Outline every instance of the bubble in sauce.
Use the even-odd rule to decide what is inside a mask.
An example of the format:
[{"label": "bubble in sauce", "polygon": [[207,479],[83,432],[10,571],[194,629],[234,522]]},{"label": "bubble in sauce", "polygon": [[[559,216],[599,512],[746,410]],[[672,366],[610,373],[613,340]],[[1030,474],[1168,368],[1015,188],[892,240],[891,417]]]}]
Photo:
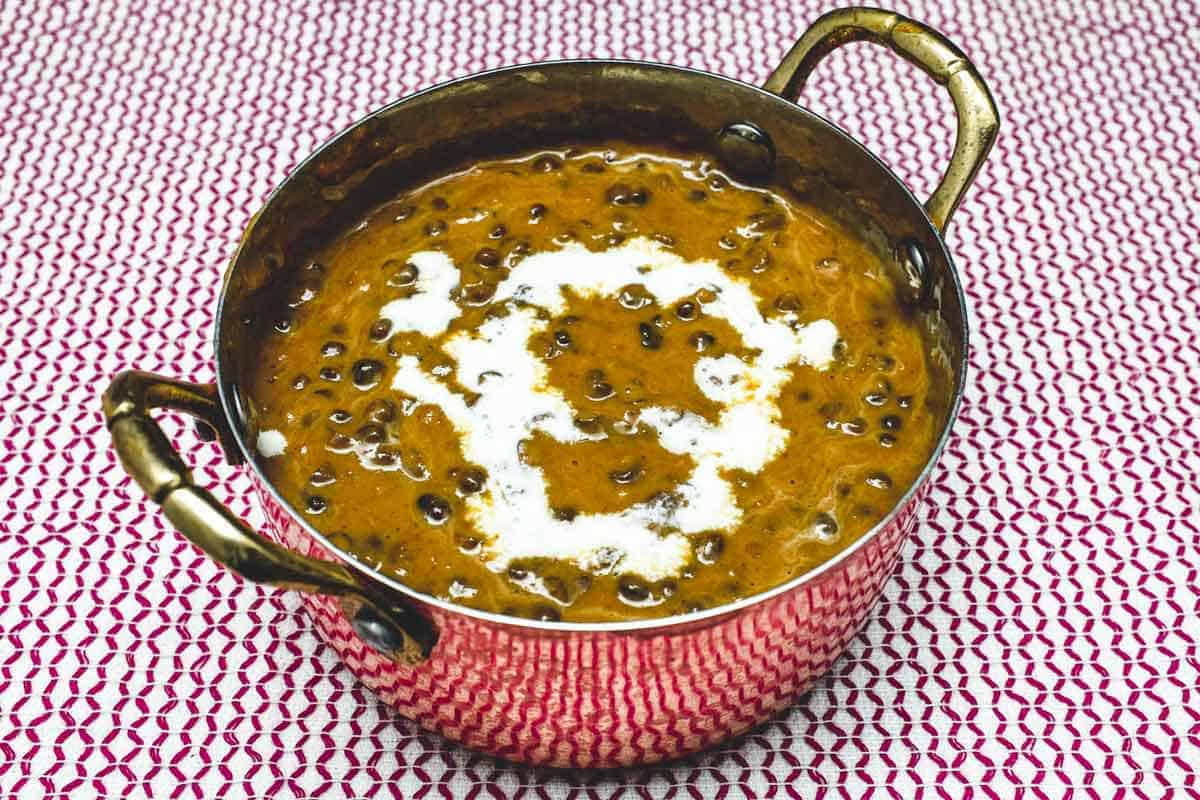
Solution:
[{"label": "bubble in sauce", "polygon": [[544,155],[535,159],[532,164],[533,171],[541,173],[546,173],[556,171],[561,169],[563,165],[562,160],[556,156],[552,155]]}]

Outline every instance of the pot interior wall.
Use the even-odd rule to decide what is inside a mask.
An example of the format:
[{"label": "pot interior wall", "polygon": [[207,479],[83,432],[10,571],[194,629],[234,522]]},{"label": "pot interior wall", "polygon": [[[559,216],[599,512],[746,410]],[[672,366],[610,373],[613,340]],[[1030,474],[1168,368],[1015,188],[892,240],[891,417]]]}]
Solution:
[{"label": "pot interior wall", "polygon": [[[777,152],[776,167],[768,181],[833,214],[848,230],[869,242],[893,269],[900,293],[923,324],[935,373],[931,403],[945,428],[961,385],[966,329],[959,287],[943,243],[907,190],[876,160],[844,134],[792,103],[735,81],[672,67],[622,62],[563,62],[508,69],[462,80],[418,94],[374,114],[327,144],[284,182],[250,226],[227,275],[218,322],[218,375],[233,427],[249,458],[247,433],[254,430],[254,402],[239,392],[247,355],[245,320],[255,313],[262,298],[302,264],[314,245],[362,216],[365,211],[424,179],[472,160],[561,143],[613,138],[716,151],[714,134],[729,122],[748,121],[769,134]],[[925,292],[906,254],[915,242],[928,260]]]}]

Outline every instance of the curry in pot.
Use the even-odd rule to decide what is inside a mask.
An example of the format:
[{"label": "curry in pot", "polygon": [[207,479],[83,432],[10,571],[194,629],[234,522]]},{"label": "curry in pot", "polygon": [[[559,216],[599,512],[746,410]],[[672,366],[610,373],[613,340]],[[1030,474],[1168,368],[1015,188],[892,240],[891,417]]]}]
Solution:
[{"label": "curry in pot", "polygon": [[781,584],[834,556],[885,517],[916,479],[938,435],[925,344],[882,259],[838,222],[781,191],[737,183],[704,155],[610,143],[481,162],[399,194],[311,252],[255,319],[259,349],[248,389],[258,461],[284,498],[335,545],[414,589],[471,607],[536,619],[602,621],[667,616],[722,605]]}]

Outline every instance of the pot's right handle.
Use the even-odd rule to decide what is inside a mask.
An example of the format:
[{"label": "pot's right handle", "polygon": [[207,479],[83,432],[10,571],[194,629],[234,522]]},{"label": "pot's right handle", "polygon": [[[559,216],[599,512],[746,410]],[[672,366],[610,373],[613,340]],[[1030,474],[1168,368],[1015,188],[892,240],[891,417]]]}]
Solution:
[{"label": "pot's right handle", "polygon": [[149,412],[156,407],[183,411],[203,421],[217,431],[229,452],[236,452],[231,433],[226,430],[214,385],[187,383],[131,369],[116,376],[103,396],[105,420],[121,463],[142,490],[161,507],[175,528],[219,563],[250,581],[315,594],[339,595],[357,635],[382,654],[399,662],[416,665],[427,659],[438,636],[433,624],[394,593],[361,580],[344,564],[303,556],[257,534],[206,490],[193,484],[190,472]]},{"label": "pot's right handle", "polygon": [[993,144],[998,131],[999,115],[991,94],[975,67],[955,45],[932,28],[898,14],[878,9],[856,7],[837,10],[822,16],[807,30],[764,84],[763,89],[794,100],[819,61],[833,50],[849,42],[867,41],[886,46],[923,70],[938,83],[947,86],[957,113],[957,137],[950,163],[938,185],[924,205],[938,231],[944,231],[952,214],[975,177]]}]

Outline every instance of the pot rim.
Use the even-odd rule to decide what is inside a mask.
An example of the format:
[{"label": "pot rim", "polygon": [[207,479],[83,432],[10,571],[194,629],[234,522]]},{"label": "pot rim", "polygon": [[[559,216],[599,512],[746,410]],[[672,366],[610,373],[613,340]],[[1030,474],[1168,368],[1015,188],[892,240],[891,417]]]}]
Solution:
[{"label": "pot rim", "polygon": [[[327,139],[287,173],[247,223],[238,246],[225,271],[214,322],[215,371],[221,409],[241,453],[259,483],[305,531],[342,562],[367,579],[448,614],[456,614],[499,625],[532,630],[583,633],[619,633],[656,632],[714,621],[744,611],[817,581],[845,564],[890,526],[927,483],[946,446],[961,405],[968,365],[970,324],[963,284],[943,237],[911,190],[879,157],[843,129],[799,103],[744,81],[695,68],[631,59],[559,59],[498,67],[443,81],[399,99],[366,114]],[[880,521],[833,557],[781,584],[748,597],[703,611],[647,619],[601,622],[540,621],[490,612],[453,603],[414,589],[346,553],[331,542],[287,501],[262,471],[248,442],[231,381],[225,378],[220,339],[231,275],[239,262],[251,231],[285,186],[312,161],[363,124],[417,98],[433,94],[464,83],[498,75],[574,65],[647,68],[682,73],[693,79],[722,81],[781,105],[786,113],[798,113],[841,138],[884,171],[919,211],[947,263],[963,319],[961,356],[956,365],[956,378],[945,426],[917,478]]]}]

